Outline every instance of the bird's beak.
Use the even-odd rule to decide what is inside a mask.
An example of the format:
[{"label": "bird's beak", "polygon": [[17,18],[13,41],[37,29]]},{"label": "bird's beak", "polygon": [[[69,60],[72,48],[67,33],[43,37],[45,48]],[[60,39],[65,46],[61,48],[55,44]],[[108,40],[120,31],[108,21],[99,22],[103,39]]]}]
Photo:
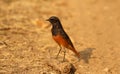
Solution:
[{"label": "bird's beak", "polygon": [[49,21],[49,19],[46,19],[46,21]]}]

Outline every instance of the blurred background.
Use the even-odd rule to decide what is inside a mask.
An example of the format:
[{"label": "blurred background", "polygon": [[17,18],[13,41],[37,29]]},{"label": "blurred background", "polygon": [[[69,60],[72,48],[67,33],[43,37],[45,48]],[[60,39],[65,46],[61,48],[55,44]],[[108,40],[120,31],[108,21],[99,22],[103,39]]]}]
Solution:
[{"label": "blurred background", "polygon": [[67,50],[66,58],[67,62],[64,62],[68,64],[72,64],[73,66],[70,65],[70,70],[74,67],[75,69],[73,73],[78,74],[120,74],[120,36],[119,31],[120,33],[120,1],[118,0],[66,0],[68,1],[62,0],[0,0],[0,74],[70,74],[71,71],[67,70],[69,72],[64,73],[64,67],[66,70],[66,64],[61,64],[60,60],[64,57],[62,51],[61,54],[58,59],[55,59],[56,54],[59,50],[59,48],[57,44],[53,41],[51,34],[51,26],[49,22],[45,21],[47,19],[51,16],[55,16],[59,17],[61,21],[66,32],[67,32],[71,39],[76,49],[80,52],[81,56],[80,60],[78,63],[77,59],[72,52]]}]

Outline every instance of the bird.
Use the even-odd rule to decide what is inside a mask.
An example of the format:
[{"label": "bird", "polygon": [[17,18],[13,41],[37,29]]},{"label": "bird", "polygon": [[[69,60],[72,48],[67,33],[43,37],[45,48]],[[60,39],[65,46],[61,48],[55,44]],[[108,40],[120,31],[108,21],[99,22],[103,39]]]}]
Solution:
[{"label": "bird", "polygon": [[[78,52],[75,48],[71,40],[67,34],[62,26],[60,19],[56,16],[52,16],[50,17],[45,21],[49,21],[51,23],[52,27],[51,32],[52,32],[52,36],[55,41],[59,46],[60,48],[58,53],[56,57],[57,59],[62,48],[63,47],[69,49],[76,54],[77,57],[80,58],[80,54]],[[64,52],[64,56],[63,61],[65,61],[66,49]]]}]

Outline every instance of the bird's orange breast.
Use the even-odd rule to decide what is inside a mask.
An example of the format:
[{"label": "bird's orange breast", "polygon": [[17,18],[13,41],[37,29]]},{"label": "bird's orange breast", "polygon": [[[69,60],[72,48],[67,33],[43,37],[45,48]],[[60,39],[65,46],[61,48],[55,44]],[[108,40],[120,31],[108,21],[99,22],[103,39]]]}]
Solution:
[{"label": "bird's orange breast", "polygon": [[68,43],[61,35],[55,35],[57,36],[53,36],[53,39],[60,45],[65,46],[63,47],[68,47],[69,44]]}]

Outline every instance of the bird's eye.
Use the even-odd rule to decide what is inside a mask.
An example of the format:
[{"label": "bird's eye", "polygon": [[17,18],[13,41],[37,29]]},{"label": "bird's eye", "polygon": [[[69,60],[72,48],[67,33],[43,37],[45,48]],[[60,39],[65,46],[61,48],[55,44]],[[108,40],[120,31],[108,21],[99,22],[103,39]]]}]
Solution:
[{"label": "bird's eye", "polygon": [[57,22],[57,20],[53,19],[50,20],[53,22]]},{"label": "bird's eye", "polygon": [[50,19],[53,21],[54,21],[54,19]]}]

